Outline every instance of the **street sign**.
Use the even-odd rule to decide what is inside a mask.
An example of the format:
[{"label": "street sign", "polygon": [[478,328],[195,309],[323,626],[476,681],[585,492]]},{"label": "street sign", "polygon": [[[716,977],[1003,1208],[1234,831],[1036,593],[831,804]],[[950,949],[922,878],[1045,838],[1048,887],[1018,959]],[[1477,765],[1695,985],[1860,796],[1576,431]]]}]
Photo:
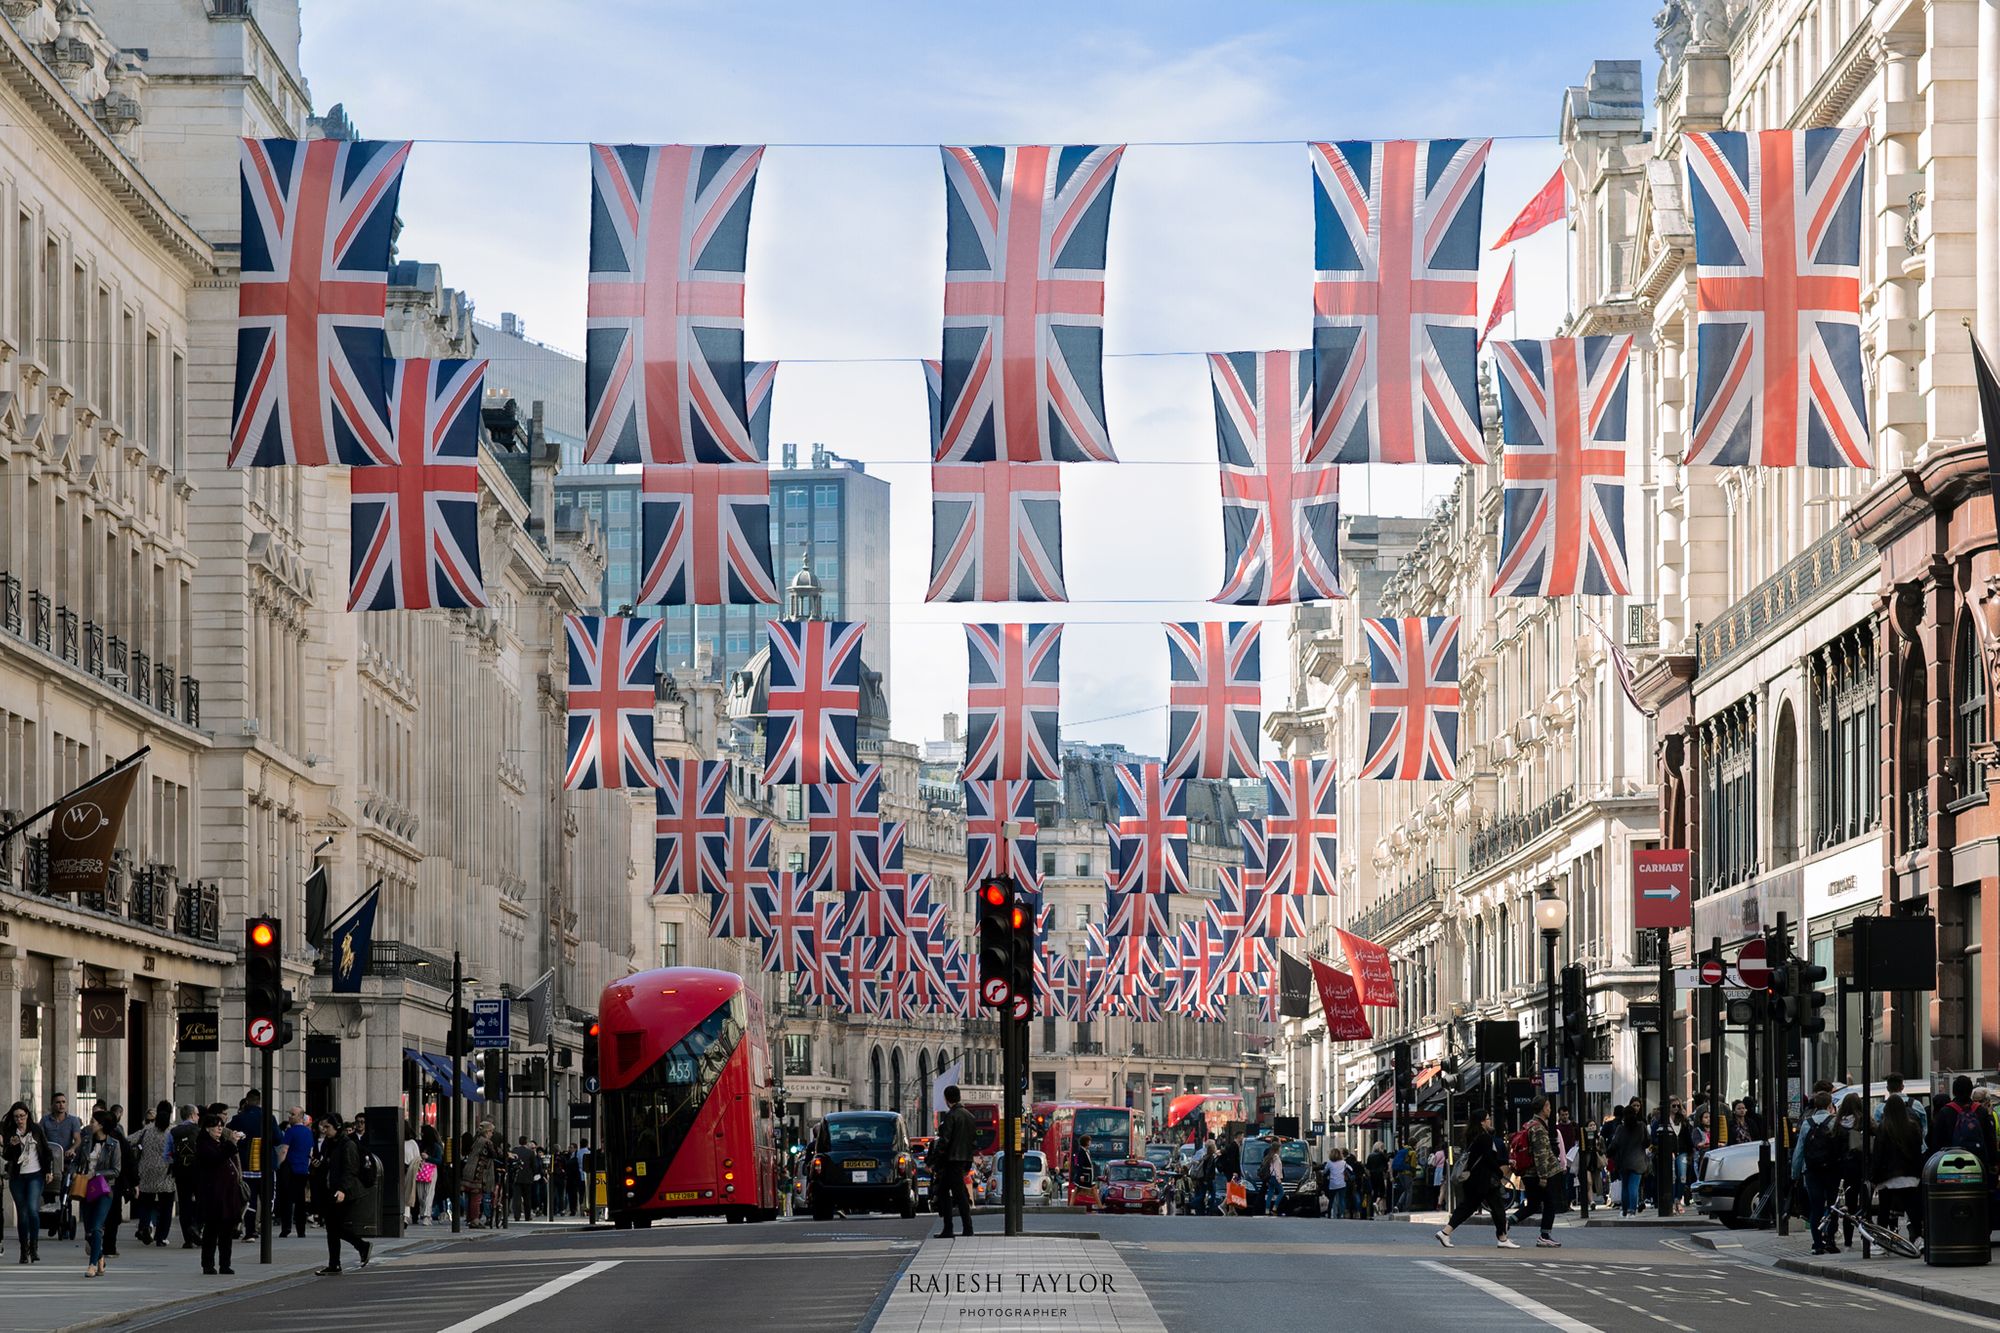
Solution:
[{"label": "street sign", "polygon": [[594,1074],[586,1077],[582,1080],[583,1089],[586,1093],[593,1096],[599,1093],[601,1086],[600,1078]]},{"label": "street sign", "polygon": [[252,1047],[264,1048],[272,1046],[276,1040],[277,1032],[275,1024],[268,1018],[259,1017],[252,1020],[247,1029],[248,1042]]},{"label": "street sign", "polygon": [[1638,929],[1667,929],[1692,927],[1693,919],[1689,852],[1684,849],[1637,849],[1633,851],[1634,923]]},{"label": "street sign", "polygon": [[1585,1093],[1597,1093],[1610,1094],[1613,1089],[1613,1066],[1611,1062],[1586,1061],[1583,1066],[1583,1089]]},{"label": "street sign", "polygon": [[1769,986],[1770,974],[1765,944],[1762,939],[1753,939],[1746,942],[1739,951],[1736,968],[1743,985],[1752,989],[1765,989]]},{"label": "street sign", "polygon": [[591,1128],[594,1121],[594,1108],[590,1102],[570,1102],[569,1107],[569,1127],[574,1128]]},{"label": "street sign", "polygon": [[1720,986],[1725,984],[1727,973],[1725,965],[1718,959],[1704,959],[1700,966],[1700,984],[1711,986]]},{"label": "street sign", "polygon": [[1553,1096],[1561,1094],[1562,1088],[1562,1076],[1560,1068],[1544,1068],[1541,1072],[1541,1089],[1543,1093]]},{"label": "street sign", "polygon": [[510,1002],[504,999],[475,999],[472,1003],[472,1041],[475,1049],[505,1049],[509,1046]]}]

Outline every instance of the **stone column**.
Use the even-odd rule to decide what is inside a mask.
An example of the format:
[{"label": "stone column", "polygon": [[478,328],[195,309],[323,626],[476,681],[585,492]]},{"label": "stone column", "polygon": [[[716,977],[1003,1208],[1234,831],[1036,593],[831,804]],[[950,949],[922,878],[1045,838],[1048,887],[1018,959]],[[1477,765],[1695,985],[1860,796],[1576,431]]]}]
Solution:
[{"label": "stone column", "polygon": [[21,1011],[22,953],[15,945],[0,945],[0,1071],[15,1071],[5,1075],[10,1085],[4,1090],[9,1104],[16,1097],[28,1101],[32,1108],[38,1106],[38,1100],[30,1095],[21,1076],[22,1064],[20,1046]]},{"label": "stone column", "polygon": [[[130,1127],[133,1108],[127,1083],[127,1038],[100,1038],[98,1042],[97,1071],[97,1098],[109,1105],[124,1105],[127,1114],[126,1125]],[[102,984],[105,988],[122,990],[125,994],[123,1003],[130,1004],[132,980],[130,972],[108,969],[103,972]]]},{"label": "stone column", "polygon": [[76,1086],[76,1058],[79,1024],[79,968],[72,960],[52,959],[52,983],[44,1030],[44,1043],[48,1080],[45,1097],[60,1092],[67,1096],[74,1113],[80,1103]]},{"label": "stone column", "polygon": [[1978,110],[1976,152],[1977,176],[1976,199],[1976,234],[1984,240],[1976,249],[1976,327],[1989,356],[2000,355],[1993,350],[2000,344],[2000,251],[1996,251],[1992,239],[2000,233],[2000,0],[1980,0],[1977,28]]},{"label": "stone column", "polygon": [[1917,366],[1925,351],[1919,295],[1924,269],[1924,252],[1910,250],[1908,234],[1925,182],[1919,150],[1924,121],[1920,70],[1923,36],[1891,32],[1883,37],[1885,121],[1881,138],[1882,187],[1877,198],[1878,254],[1882,256],[1879,426],[1879,469],[1888,474],[1914,462],[1927,437],[1925,410]]},{"label": "stone column", "polygon": [[144,1096],[144,1108],[149,1108],[162,1099],[179,1102],[175,1037],[177,997],[177,983],[155,977],[151,982],[147,999],[146,1065],[148,1086],[134,1091],[134,1097]]}]

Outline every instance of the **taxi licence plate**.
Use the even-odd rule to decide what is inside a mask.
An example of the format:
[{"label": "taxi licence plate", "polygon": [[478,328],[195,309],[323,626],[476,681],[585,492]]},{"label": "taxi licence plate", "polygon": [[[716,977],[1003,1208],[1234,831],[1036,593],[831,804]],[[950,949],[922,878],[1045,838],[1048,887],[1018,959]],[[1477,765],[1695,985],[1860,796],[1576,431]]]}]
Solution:
[{"label": "taxi licence plate", "polygon": [[848,1169],[872,1169],[879,1166],[879,1162],[872,1159],[852,1159],[844,1164]]},{"label": "taxi licence plate", "polygon": [[699,1196],[696,1191],[689,1190],[687,1191],[675,1191],[662,1193],[657,1197],[663,1202],[693,1201]]}]

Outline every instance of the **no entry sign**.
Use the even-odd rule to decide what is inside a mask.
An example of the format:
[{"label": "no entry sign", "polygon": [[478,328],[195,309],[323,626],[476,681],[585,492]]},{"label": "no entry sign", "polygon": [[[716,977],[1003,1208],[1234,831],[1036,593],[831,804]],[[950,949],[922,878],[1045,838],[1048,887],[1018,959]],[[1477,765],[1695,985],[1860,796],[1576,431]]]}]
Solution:
[{"label": "no entry sign", "polygon": [[1663,929],[1692,927],[1692,904],[1689,851],[1682,849],[1648,849],[1633,851],[1634,923],[1638,929]]},{"label": "no entry sign", "polygon": [[1751,989],[1768,989],[1771,974],[1767,958],[1765,942],[1761,939],[1752,939],[1744,944],[1739,951],[1736,968],[1744,986]]}]

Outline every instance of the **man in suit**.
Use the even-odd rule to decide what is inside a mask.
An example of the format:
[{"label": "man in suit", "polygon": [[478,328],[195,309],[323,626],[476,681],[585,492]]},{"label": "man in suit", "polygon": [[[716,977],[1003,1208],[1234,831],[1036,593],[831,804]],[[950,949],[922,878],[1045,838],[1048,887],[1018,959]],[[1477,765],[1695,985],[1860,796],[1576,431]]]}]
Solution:
[{"label": "man in suit", "polygon": [[942,1225],[938,1238],[953,1238],[952,1209],[956,1205],[964,1236],[973,1235],[970,1200],[965,1178],[974,1158],[975,1123],[970,1113],[962,1106],[960,1088],[954,1083],[942,1091],[949,1108],[940,1121],[933,1147],[933,1171]]}]

